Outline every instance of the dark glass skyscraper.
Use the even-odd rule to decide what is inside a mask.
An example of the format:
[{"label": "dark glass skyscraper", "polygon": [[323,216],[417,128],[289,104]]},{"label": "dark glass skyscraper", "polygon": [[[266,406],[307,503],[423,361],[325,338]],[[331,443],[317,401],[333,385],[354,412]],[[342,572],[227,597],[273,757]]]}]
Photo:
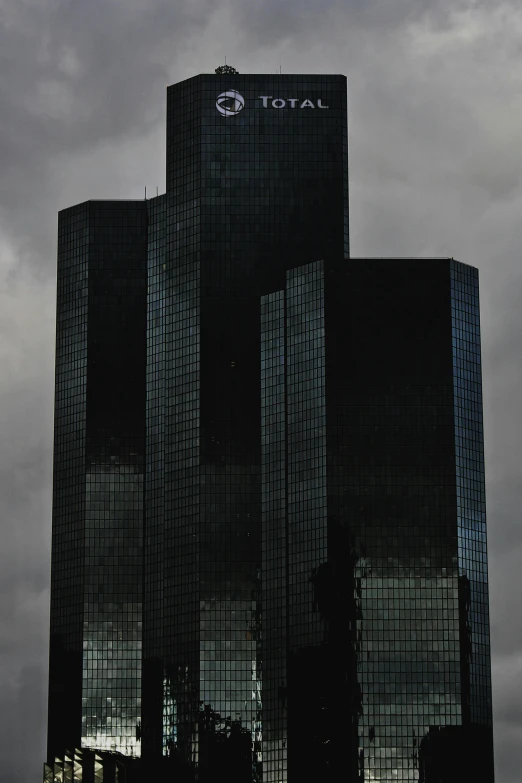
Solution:
[{"label": "dark glass skyscraper", "polygon": [[247,76],[229,74],[197,76],[167,90],[167,194],[142,202],[89,202],[59,214],[57,372],[48,770],[49,782],[65,770],[64,749],[97,748],[106,780],[116,780],[111,752],[144,759],[143,780],[163,758],[162,775],[181,780],[285,783],[305,779],[423,783],[470,780],[493,783],[478,287],[476,270],[451,260],[349,259],[346,79],[340,76]]},{"label": "dark glass skyscraper", "polygon": [[49,760],[82,746],[133,754],[139,751],[135,726],[140,721],[142,620],[143,500],[145,465],[145,408],[147,245],[147,202],[106,202],[91,202],[62,211],[59,222],[55,427],[49,707]]},{"label": "dark glass skyscraper", "polygon": [[263,707],[264,770],[268,780],[279,781],[287,763],[288,779],[346,779],[352,781],[493,781],[492,731],[478,288],[477,270],[449,259],[352,259],[332,264],[320,261],[288,271],[284,289],[262,298],[263,590]]},{"label": "dark glass skyscraper", "polygon": [[167,115],[167,193],[155,219],[162,237],[151,251],[149,294],[153,299],[149,336],[148,415],[151,425],[147,450],[151,495],[146,504],[147,553],[144,664],[145,708],[143,718],[143,752],[174,752],[184,763],[195,762],[204,772],[222,764],[232,775],[231,748],[237,748],[239,776],[251,774],[260,780],[262,745],[262,651],[260,295],[283,285],[285,270],[311,259],[345,257],[348,251],[347,208],[346,82],[343,77],[200,76],[169,88]]}]

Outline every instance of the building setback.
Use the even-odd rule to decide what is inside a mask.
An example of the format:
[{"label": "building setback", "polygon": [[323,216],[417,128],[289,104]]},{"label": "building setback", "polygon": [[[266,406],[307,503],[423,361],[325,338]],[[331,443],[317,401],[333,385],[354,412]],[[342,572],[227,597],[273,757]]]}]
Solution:
[{"label": "building setback", "polygon": [[167,89],[167,187],[164,195],[146,201],[90,202],[62,211],[59,218],[57,360],[48,764],[46,781],[55,782],[76,749],[100,750],[100,775],[137,775],[168,775],[181,780],[285,783],[318,776],[327,780],[493,783],[493,766],[478,287],[477,270],[449,259],[353,259],[349,258],[346,81],[342,76],[271,76],[229,74],[197,76]]}]

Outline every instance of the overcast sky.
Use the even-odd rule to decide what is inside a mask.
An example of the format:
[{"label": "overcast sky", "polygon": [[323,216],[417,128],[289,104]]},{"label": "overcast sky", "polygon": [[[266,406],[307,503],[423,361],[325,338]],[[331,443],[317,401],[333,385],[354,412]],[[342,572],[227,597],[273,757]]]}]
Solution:
[{"label": "overcast sky", "polygon": [[343,73],[348,76],[351,231],[352,255],[451,256],[479,267],[481,284],[496,760],[497,783],[521,783],[522,759],[522,542],[520,473],[522,462],[522,317],[522,3],[479,0],[209,0],[0,0],[0,500],[2,516],[0,587],[0,776],[3,783],[40,783],[45,741],[50,553],[55,281],[57,210],[89,198],[142,198],[145,188],[164,190],[166,85],[202,72],[212,72],[225,59],[243,73],[274,73],[281,62],[284,73]]}]

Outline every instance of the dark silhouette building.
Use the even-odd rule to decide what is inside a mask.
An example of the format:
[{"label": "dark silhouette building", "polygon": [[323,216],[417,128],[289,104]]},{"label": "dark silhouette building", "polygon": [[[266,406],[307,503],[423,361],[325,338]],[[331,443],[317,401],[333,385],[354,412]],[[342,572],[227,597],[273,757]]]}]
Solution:
[{"label": "dark silhouette building", "polygon": [[228,68],[169,87],[167,95],[167,193],[145,201],[91,202],[62,211],[59,218],[56,407],[48,765],[46,782],[61,779],[66,749],[98,750],[107,778],[283,783],[306,779],[451,783],[475,743],[473,781],[493,783],[493,765],[478,286],[477,270],[449,259],[354,259],[349,256],[346,79],[341,76],[243,76]]},{"label": "dark silhouette building", "polygon": [[280,767],[288,763],[289,779],[339,779],[343,772],[353,781],[414,781],[493,780],[493,767],[480,348],[477,270],[450,259],[352,259],[337,263],[317,262],[288,271],[284,289],[262,298],[263,590],[263,764],[270,780],[280,780]]},{"label": "dark silhouette building", "polygon": [[141,676],[143,535],[145,455],[147,228],[147,202],[90,202],[60,212],[58,240],[58,267],[51,616],[48,748],[49,761],[81,746],[131,754],[137,751],[136,727],[140,720]]}]

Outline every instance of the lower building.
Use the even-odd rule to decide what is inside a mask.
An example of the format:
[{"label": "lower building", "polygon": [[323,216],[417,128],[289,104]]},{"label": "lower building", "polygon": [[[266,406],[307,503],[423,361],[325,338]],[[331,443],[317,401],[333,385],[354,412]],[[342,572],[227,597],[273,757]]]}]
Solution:
[{"label": "lower building", "polygon": [[63,756],[65,748],[88,748],[118,752],[131,756],[140,754],[143,561],[143,530],[145,458],[145,396],[147,284],[147,201],[90,201],[59,213],[58,254],[55,425],[48,732],[48,762]]},{"label": "lower building", "polygon": [[307,779],[423,783],[468,780],[493,783],[493,760],[478,287],[477,270],[449,259],[353,259],[338,266],[318,262],[287,272],[285,289],[262,298],[263,603],[263,780],[277,783]]}]

